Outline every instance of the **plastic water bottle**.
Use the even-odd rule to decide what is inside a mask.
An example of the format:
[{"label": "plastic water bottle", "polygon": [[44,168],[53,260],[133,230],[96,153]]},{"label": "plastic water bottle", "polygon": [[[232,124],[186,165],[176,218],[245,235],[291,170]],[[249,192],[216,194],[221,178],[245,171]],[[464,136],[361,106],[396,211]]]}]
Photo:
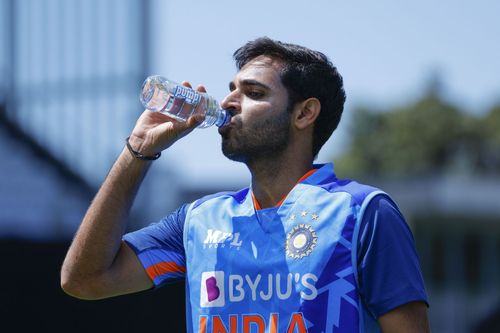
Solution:
[{"label": "plastic water bottle", "polygon": [[215,125],[220,127],[229,122],[230,116],[228,112],[220,107],[219,103],[212,97],[207,94],[196,91],[169,80],[161,76],[150,76],[143,82],[140,98],[141,102],[146,109],[163,113],[180,121],[185,121],[191,116],[197,114],[204,115],[204,119],[198,126],[198,128],[206,128]]}]

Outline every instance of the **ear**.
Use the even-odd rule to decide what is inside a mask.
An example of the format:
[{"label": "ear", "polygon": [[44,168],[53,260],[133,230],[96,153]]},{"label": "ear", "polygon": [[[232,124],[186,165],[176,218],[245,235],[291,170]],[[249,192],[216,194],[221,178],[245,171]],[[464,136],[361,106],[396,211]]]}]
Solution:
[{"label": "ear", "polygon": [[300,103],[296,106],[295,115],[295,126],[299,129],[304,129],[312,125],[315,121],[319,115],[321,109],[321,105],[319,99],[312,97],[314,98],[309,98]]}]

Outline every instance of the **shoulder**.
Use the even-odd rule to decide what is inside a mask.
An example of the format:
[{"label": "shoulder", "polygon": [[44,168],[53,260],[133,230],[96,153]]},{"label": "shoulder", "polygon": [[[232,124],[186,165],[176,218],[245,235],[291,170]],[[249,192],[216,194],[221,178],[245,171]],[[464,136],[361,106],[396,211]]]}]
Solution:
[{"label": "shoulder", "polygon": [[249,190],[249,188],[245,188],[238,191],[230,191],[220,192],[213,194],[208,195],[201,198],[197,200],[191,205],[191,209],[196,209],[202,207],[216,205],[219,203],[225,202],[227,201],[237,203],[241,203],[245,200]]},{"label": "shoulder", "polygon": [[360,227],[362,231],[376,232],[383,237],[387,237],[391,234],[398,234],[401,238],[404,234],[406,238],[413,238],[412,233],[404,217],[396,203],[385,192],[380,192],[375,195],[365,202],[361,217],[361,223]]},{"label": "shoulder", "polygon": [[332,181],[318,186],[333,194],[342,193],[348,194],[351,199],[352,205],[362,206],[366,206],[377,196],[385,196],[390,199],[388,195],[383,191],[376,187],[358,182],[353,180],[347,179],[336,179]]}]

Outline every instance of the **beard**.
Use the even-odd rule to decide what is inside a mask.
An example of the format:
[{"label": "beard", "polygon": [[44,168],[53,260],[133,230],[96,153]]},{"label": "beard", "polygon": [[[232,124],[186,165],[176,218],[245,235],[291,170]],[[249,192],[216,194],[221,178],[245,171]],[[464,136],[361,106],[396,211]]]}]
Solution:
[{"label": "beard", "polygon": [[266,119],[261,119],[255,122],[250,126],[242,128],[233,128],[230,134],[222,137],[222,152],[228,158],[234,161],[248,163],[261,159],[267,159],[277,157],[288,147],[290,140],[290,127],[291,111],[288,107],[285,111]]}]

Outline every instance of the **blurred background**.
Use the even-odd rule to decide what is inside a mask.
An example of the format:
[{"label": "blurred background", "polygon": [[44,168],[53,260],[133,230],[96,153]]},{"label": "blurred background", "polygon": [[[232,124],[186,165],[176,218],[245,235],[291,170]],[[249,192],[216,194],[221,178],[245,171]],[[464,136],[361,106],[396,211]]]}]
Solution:
[{"label": "blurred background", "polygon": [[[498,1],[423,0],[406,4],[393,0],[362,3],[354,1],[255,1],[240,3],[234,1],[90,0],[0,0],[0,257],[2,261],[0,283],[0,330],[65,332],[158,330],[180,332],[184,329],[183,282],[156,291],[91,302],[77,301],[63,294],[59,286],[59,269],[69,243],[88,205],[124,145],[124,141],[142,110],[138,98],[141,83],[149,74],[160,74],[176,81],[189,80],[193,85],[204,84],[211,95],[221,100],[228,91],[228,83],[236,72],[232,57],[235,48],[261,35],[314,48],[328,55],[344,77],[348,99],[341,125],[320,153],[317,162],[334,162],[340,178],[355,178],[383,188],[396,199],[413,230],[431,304],[429,312],[433,332],[500,332],[500,26]],[[194,131],[162,156],[151,169],[132,209],[130,231],[156,221],[182,203],[216,191],[237,189],[246,186],[250,178],[243,165],[226,160],[220,152],[220,140],[215,128]]]}]

